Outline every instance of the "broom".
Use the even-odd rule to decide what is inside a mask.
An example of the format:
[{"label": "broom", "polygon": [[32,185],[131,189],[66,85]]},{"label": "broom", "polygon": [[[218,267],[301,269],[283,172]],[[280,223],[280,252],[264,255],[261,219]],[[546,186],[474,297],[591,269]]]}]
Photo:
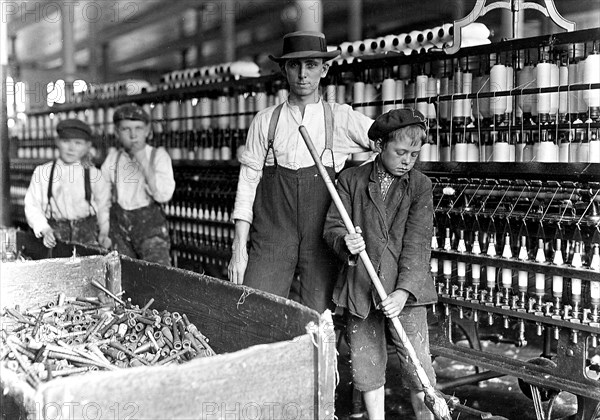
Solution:
[{"label": "broom", "polygon": [[[425,396],[424,402],[437,419],[444,420],[452,420],[448,406],[444,398],[437,393],[431,384],[401,324],[399,319],[396,317],[391,319],[393,325],[399,337],[409,356],[410,361],[415,368],[416,374],[422,385]],[[333,200],[333,201],[341,215],[347,231],[352,234],[356,233],[355,228],[342,202],[334,185],[321,161],[320,157],[305,127],[301,125],[299,130],[320,173]],[[371,261],[366,250],[362,250],[359,255],[376,289],[379,296],[382,301],[386,299],[387,295]]]}]

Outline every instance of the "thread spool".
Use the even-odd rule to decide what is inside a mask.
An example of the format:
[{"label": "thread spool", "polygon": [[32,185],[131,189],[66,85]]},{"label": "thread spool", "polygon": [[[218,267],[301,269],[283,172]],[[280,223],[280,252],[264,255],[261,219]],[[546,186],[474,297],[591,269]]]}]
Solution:
[{"label": "thread spool", "polygon": [[[558,113],[559,103],[559,96],[558,92],[552,92],[548,95],[550,95],[550,117],[552,121],[555,121]],[[550,82],[549,86],[553,87],[557,87],[559,84],[559,66],[555,63],[551,63],[550,72]]]},{"label": "thread spool", "polygon": [[467,144],[467,162],[479,162],[480,154],[478,141],[478,137],[476,133],[470,133],[471,135]]},{"label": "thread spool", "polygon": [[[375,101],[377,96],[377,92],[374,84],[370,83],[366,83],[364,90],[364,102],[371,102]],[[365,107],[365,115],[371,118],[376,118],[377,114],[377,106],[371,105]]]},{"label": "thread spool", "polygon": [[[419,75],[416,79],[416,98],[424,98],[428,97],[427,90],[428,76],[424,75]],[[416,102],[416,109],[421,112],[425,117],[428,113],[427,108],[427,102]]]},{"label": "thread spool", "polygon": [[362,43],[362,41],[354,41],[351,46],[353,48],[348,48],[349,54],[349,55],[353,57],[357,57],[361,55],[360,47]]},{"label": "thread spool", "polygon": [[[535,83],[535,67],[530,64],[523,67],[517,74],[517,82],[520,89],[524,89],[534,87]],[[521,95],[518,101],[521,109],[523,113],[523,118],[530,116],[531,112],[532,102],[533,98],[531,94],[527,94],[525,95]]]},{"label": "thread spool", "polygon": [[559,162],[566,163],[570,162],[570,135],[569,131],[565,130],[559,133],[559,145],[558,158]]},{"label": "thread spool", "polygon": [[184,103],[184,113],[183,117],[185,118],[185,129],[188,131],[192,131],[194,127],[194,111],[192,103],[192,99],[187,99]]},{"label": "thread spool", "polygon": [[[511,91],[514,87],[514,70],[512,66],[508,65],[506,70],[506,90]],[[513,103],[514,99],[513,96],[507,96],[507,105],[505,113],[507,121],[513,113]]]},{"label": "thread spool", "polygon": [[468,154],[469,156],[468,145],[466,142],[459,142],[454,145],[453,151],[454,157],[452,160],[458,162],[467,162],[469,161]]},{"label": "thread spool", "polygon": [[227,128],[229,121],[229,116],[225,116],[221,115],[230,113],[229,104],[229,98],[226,96],[219,96],[214,103],[215,106],[214,111],[218,115],[217,120],[217,128],[222,129]]},{"label": "thread spool", "polygon": [[[382,101],[388,101],[397,99],[396,92],[396,81],[391,78],[387,78],[382,81]],[[383,114],[397,107],[393,104],[384,104],[382,110]]]},{"label": "thread spool", "polygon": [[325,98],[326,102],[331,103],[335,103],[336,101],[336,85],[332,84],[328,84],[326,87],[325,92]]},{"label": "thread spool", "polygon": [[336,87],[336,102],[340,104],[343,104],[347,103],[346,96],[346,85],[342,84],[338,84]]},{"label": "thread spool", "polygon": [[262,111],[268,107],[268,96],[266,92],[262,90],[256,92],[254,97],[255,109],[258,112]]},{"label": "thread spool", "polygon": [[589,163],[600,163],[600,140],[598,137],[598,133],[596,128],[591,134],[589,145]]},{"label": "thread spool", "polygon": [[[470,71],[465,71],[462,75],[462,93],[467,94],[471,94],[472,92],[473,79],[473,75]],[[472,114],[472,99],[466,99],[462,101],[463,109],[462,114],[466,117],[470,117]]]},{"label": "thread spool", "polygon": [[[435,97],[437,94],[437,86],[438,82],[436,78],[430,76],[427,81],[427,88],[426,93],[427,97]],[[436,112],[435,107],[433,103],[427,103],[427,113],[423,115],[430,120],[436,120]]]},{"label": "thread spool", "polygon": [[[600,83],[600,54],[594,52],[587,57],[584,61],[583,68],[583,84],[589,84]],[[583,100],[586,104],[589,112],[588,113],[592,120],[597,120],[600,116],[600,89],[583,90]]]},{"label": "thread spool", "polygon": [[[364,103],[365,101],[365,83],[361,81],[356,81],[353,85],[353,103]],[[364,107],[357,108],[359,111],[366,115],[366,111]]]},{"label": "thread spool", "polygon": [[[404,80],[396,80],[395,85],[395,95],[396,99],[401,100],[403,100],[405,96],[405,84]],[[404,103],[397,103],[394,108],[401,109],[405,108],[405,107]]]},{"label": "thread spool", "polygon": [[[461,122],[463,121],[465,116],[463,112],[464,112],[464,106],[463,104],[464,100],[453,100],[452,105],[452,118]],[[454,95],[463,93],[463,73],[459,67],[453,75],[453,90],[452,92]]]},{"label": "thread spool", "polygon": [[[477,109],[479,110],[480,118],[485,119],[491,118],[492,115],[491,110],[491,99],[493,98],[487,97],[482,98],[476,98],[477,102]],[[486,93],[490,92],[490,85],[491,81],[488,76],[480,76],[478,86],[480,88],[476,91],[479,93]]]},{"label": "thread spool", "polygon": [[196,128],[199,128],[203,130],[208,130],[211,126],[212,104],[212,100],[206,97],[202,97],[198,99],[198,102],[195,108],[196,120]]},{"label": "thread spool", "polygon": [[495,131],[491,133],[493,142],[492,151],[492,161],[497,162],[507,162],[511,161],[510,154],[511,156],[509,144],[503,136],[499,136],[499,133]]},{"label": "thread spool", "polygon": [[558,162],[558,149],[556,145],[553,141],[546,140],[540,142],[537,151],[537,162]]},{"label": "thread spool", "polygon": [[[442,121],[448,121],[450,116],[449,115],[450,105],[449,107],[450,102],[445,100],[440,102],[438,106],[439,108],[439,116]],[[450,87],[449,89],[450,83],[448,76],[443,76],[440,80],[440,88],[439,88],[441,96],[450,95]]]},{"label": "thread spool", "polygon": [[473,22],[468,25],[462,28],[461,34],[462,38],[481,39],[485,39],[490,37],[491,33],[489,29],[485,24],[477,22]]},{"label": "thread spool", "polygon": [[[507,71],[506,66],[502,64],[495,64],[490,71],[490,92],[505,91],[507,87],[506,83],[507,77],[506,75]],[[507,106],[507,96],[499,96],[491,98],[490,103],[490,112],[497,118],[500,116],[504,116]]]},{"label": "thread spool", "polygon": [[[585,90],[577,90],[578,96],[578,111],[577,109],[578,114],[587,114],[588,109],[587,108],[587,104],[584,99],[584,94]],[[585,75],[584,76],[586,59],[584,60],[580,60],[577,64],[577,84],[583,84]]]},{"label": "thread spool", "polygon": [[180,124],[179,120],[180,116],[179,101],[173,100],[168,103],[167,112],[168,117],[169,121],[169,128],[171,131],[175,131],[179,130]]},{"label": "thread spool", "polygon": [[425,37],[422,31],[414,30],[410,32],[409,32],[405,40],[407,47],[413,50],[418,49],[425,40]]},{"label": "thread spool", "polygon": [[[569,120],[574,121],[579,108],[578,99],[578,91],[572,91],[567,93],[567,107],[569,115]],[[568,84],[573,85],[577,83],[578,79],[578,66],[576,62],[573,62],[568,65]]]},{"label": "thread spool", "polygon": [[[569,110],[568,105],[568,92],[564,91],[559,93],[559,101],[558,112],[560,121],[565,121]],[[569,83],[569,66],[562,64],[559,69],[559,86],[567,86]]]},{"label": "thread spool", "polygon": [[341,52],[341,57],[344,58],[350,56],[351,56],[354,51],[354,49],[353,42],[344,42],[340,44],[339,48]]},{"label": "thread spool", "polygon": [[289,94],[289,92],[288,90],[284,88],[281,88],[277,90],[277,99],[276,104],[280,104],[286,102]]}]

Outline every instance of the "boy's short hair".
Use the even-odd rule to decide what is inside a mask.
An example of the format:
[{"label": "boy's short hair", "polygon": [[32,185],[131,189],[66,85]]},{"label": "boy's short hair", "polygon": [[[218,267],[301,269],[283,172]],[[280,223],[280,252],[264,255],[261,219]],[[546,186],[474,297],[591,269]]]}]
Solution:
[{"label": "boy's short hair", "polygon": [[56,129],[59,139],[67,140],[72,139],[83,139],[87,141],[92,141],[92,133],[91,129],[88,124],[80,120],[76,119],[66,119],[58,122]]},{"label": "boy's short hair", "polygon": [[382,149],[389,141],[409,139],[412,145],[422,145],[427,139],[426,131],[427,127],[427,121],[423,114],[417,110],[411,109],[393,109],[375,119],[368,132],[368,137],[373,140],[380,142]]},{"label": "boy's short hair", "polygon": [[150,117],[146,111],[140,106],[134,103],[129,103],[117,107],[113,115],[113,122],[116,124],[123,120],[129,120],[142,121],[147,125],[150,121]]}]

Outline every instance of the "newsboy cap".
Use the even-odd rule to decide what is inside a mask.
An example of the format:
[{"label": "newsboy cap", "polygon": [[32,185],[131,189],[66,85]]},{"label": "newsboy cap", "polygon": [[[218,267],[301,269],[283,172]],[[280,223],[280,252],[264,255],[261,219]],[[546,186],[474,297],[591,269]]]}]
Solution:
[{"label": "newsboy cap", "polygon": [[116,123],[123,120],[133,120],[142,121],[147,124],[150,122],[150,117],[146,111],[140,106],[134,103],[130,103],[119,106],[115,110],[113,116],[113,122]]},{"label": "newsboy cap", "polygon": [[368,137],[373,140],[386,138],[387,135],[392,132],[403,127],[411,125],[419,125],[426,131],[426,119],[420,111],[411,109],[394,109],[377,117],[371,126],[368,131]]},{"label": "newsboy cap", "polygon": [[332,51],[327,51],[327,45],[324,33],[313,31],[298,31],[286,34],[283,38],[283,50],[281,56],[277,57],[269,54],[270,59],[276,62],[282,62],[290,59],[313,58],[322,58],[326,60],[332,59],[340,54],[340,50]]},{"label": "newsboy cap", "polygon": [[91,141],[92,134],[91,129],[86,123],[78,119],[67,119],[59,122],[56,128],[59,139],[84,139],[88,141]]}]

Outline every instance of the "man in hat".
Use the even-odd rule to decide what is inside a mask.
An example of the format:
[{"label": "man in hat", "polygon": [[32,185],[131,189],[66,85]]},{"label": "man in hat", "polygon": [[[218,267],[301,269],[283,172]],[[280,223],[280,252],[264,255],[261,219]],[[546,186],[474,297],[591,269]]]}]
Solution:
[{"label": "man in hat", "polygon": [[91,129],[85,122],[75,119],[68,119],[58,122],[57,127],[58,137],[55,144],[59,152],[59,158],[35,168],[32,178],[24,199],[26,220],[37,237],[42,237],[44,245],[48,248],[53,248],[58,240],[65,242],[75,242],[90,245],[108,246],[110,187],[102,177],[100,171],[90,163],[88,154],[92,143]]},{"label": "man in hat", "polygon": [[170,265],[170,240],[167,222],[161,204],[171,200],[175,187],[171,158],[164,148],[156,148],[146,144],[151,131],[149,114],[135,103],[121,105],[115,111],[113,117],[116,132],[122,147],[109,153],[102,167],[102,175],[111,182],[112,204],[110,208],[110,237],[113,249],[128,256],[166,265]]},{"label": "man in hat", "polygon": [[[338,306],[347,308],[347,332],[352,364],[353,382],[356,389],[362,391],[369,419],[384,419],[384,388],[387,359],[386,324],[400,360],[404,384],[410,390],[412,406],[418,419],[434,419],[423,400],[424,394],[422,385],[415,374],[415,368],[408,361],[408,355],[389,319],[399,318],[432,385],[435,385],[435,375],[430,359],[426,306],[438,300],[430,270],[431,239],[433,228],[433,208],[432,185],[430,178],[412,168],[426,139],[426,119],[420,112],[409,109],[394,109],[376,119],[367,135],[379,143],[382,152],[372,163],[349,169],[340,175],[337,186],[340,197],[350,217],[357,226],[355,234],[348,234],[337,206],[332,204],[327,215],[324,231],[325,240],[344,263],[343,275],[336,285],[333,299]],[[371,284],[370,278],[363,263],[355,257],[365,248],[389,297],[380,302]]]},{"label": "man in hat", "polygon": [[[241,166],[234,211],[232,216],[235,221],[235,236],[232,247],[232,257],[228,267],[229,280],[286,297],[291,297],[320,312],[329,307],[338,265],[322,238],[323,223],[331,198],[298,129],[301,124],[306,127],[331,177],[341,170],[350,154],[366,151],[371,145],[366,135],[372,120],[349,106],[325,102],[319,94],[319,83],[327,74],[330,60],[340,52],[327,52],[325,36],[318,32],[303,31],[284,35],[283,52],[279,57],[269,56],[278,63],[289,85],[290,92],[286,102],[259,112],[250,125],[245,149],[240,158]],[[297,277],[299,281],[295,282],[291,296],[292,282]]]}]

